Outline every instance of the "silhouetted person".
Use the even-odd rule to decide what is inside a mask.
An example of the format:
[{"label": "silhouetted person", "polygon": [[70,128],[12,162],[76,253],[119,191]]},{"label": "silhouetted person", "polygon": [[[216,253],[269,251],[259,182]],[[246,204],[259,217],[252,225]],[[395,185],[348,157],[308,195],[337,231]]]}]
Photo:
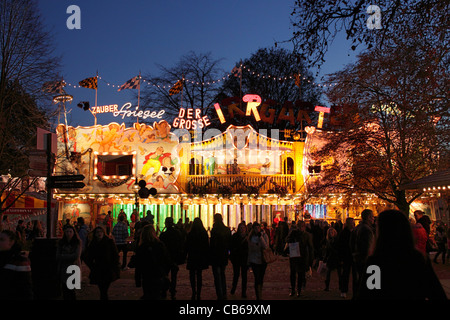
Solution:
[{"label": "silhouetted person", "polygon": [[231,239],[230,260],[233,267],[233,276],[232,287],[230,293],[233,295],[235,292],[238,282],[240,275],[241,277],[242,288],[241,292],[244,299],[246,296],[247,283],[248,261],[248,249],[247,232],[247,228],[245,222],[241,222],[238,226],[237,232],[232,235]]},{"label": "silhouetted person", "polygon": [[[357,299],[387,299],[416,300],[435,299],[446,300],[446,294],[435,273],[431,265],[430,259],[425,258],[422,253],[415,248],[413,237],[410,224],[407,218],[402,212],[395,210],[387,210],[382,212],[378,215],[377,230],[373,254],[368,257],[366,266],[377,266],[379,269],[379,278],[376,277],[376,271],[364,272],[360,282],[359,289],[355,297]],[[377,283],[380,287],[376,287]]]},{"label": "silhouetted person", "polygon": [[344,227],[338,237],[338,253],[340,262],[342,265],[342,272],[339,285],[339,288],[341,292],[341,297],[345,298],[347,296],[350,277],[350,273],[352,269],[353,264],[353,260],[352,253],[350,245],[350,238],[353,230],[355,226],[353,218],[347,218]]},{"label": "silhouetted person", "polygon": [[170,290],[171,298],[174,299],[176,298],[176,292],[177,276],[179,269],[178,265],[182,265],[185,261],[185,257],[184,244],[181,232],[175,227],[172,216],[165,219],[165,231],[160,234],[160,239],[165,245],[169,252],[172,262],[170,269],[171,278],[170,279]]},{"label": "silhouetted person", "polygon": [[187,235],[186,242],[187,262],[186,267],[189,271],[189,275],[192,292],[191,300],[200,300],[201,296],[202,282],[202,271],[209,268],[209,240],[207,232],[200,218],[195,218],[190,231]]},{"label": "silhouetted person", "polygon": [[369,209],[362,210],[361,216],[362,220],[354,230],[353,230],[351,238],[351,244],[353,259],[353,265],[354,269],[353,276],[353,295],[359,286],[360,277],[361,278],[365,272],[364,268],[365,268],[367,258],[369,254],[369,250],[372,244],[374,237],[374,231],[372,226],[374,221],[373,211]]},{"label": "silhouetted person", "polygon": [[142,228],[140,235],[140,239],[136,249],[136,256],[135,282],[137,287],[142,287],[143,291],[143,295],[141,299],[148,300],[162,300],[165,296],[165,292],[167,289],[166,279],[171,263],[169,252],[164,244],[157,236],[153,225],[147,224]]},{"label": "silhouetted person", "polygon": [[229,228],[224,225],[221,214],[215,214],[213,228],[211,229],[210,246],[210,256],[212,269],[217,297],[220,300],[227,299],[225,270],[228,263],[228,259],[231,237],[231,232]]}]

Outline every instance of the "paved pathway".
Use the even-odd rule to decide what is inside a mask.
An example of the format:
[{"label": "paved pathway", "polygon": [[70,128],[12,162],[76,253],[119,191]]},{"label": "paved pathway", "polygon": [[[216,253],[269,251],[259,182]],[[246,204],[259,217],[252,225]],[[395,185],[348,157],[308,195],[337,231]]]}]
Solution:
[{"label": "paved pathway", "polygon": [[[268,265],[264,281],[263,294],[263,300],[351,300],[351,282],[349,286],[350,293],[346,299],[342,298],[338,289],[338,281],[336,272],[332,273],[330,287],[330,291],[324,291],[324,277],[313,271],[312,277],[307,280],[307,284],[300,297],[289,297],[290,288],[289,277],[289,262],[287,257],[280,257],[277,261]],[[142,288],[136,288],[134,281],[134,268],[121,272],[121,278],[112,284],[109,291],[109,296],[110,300],[138,300],[142,295]],[[87,277],[89,273],[87,268],[83,263],[82,274],[82,285],[81,290],[77,291],[77,300],[99,300],[99,294],[97,286],[89,284]],[[189,280],[189,275],[185,264],[180,266],[180,270],[178,274],[177,291],[176,300],[190,300],[191,296],[191,290]],[[216,296],[211,268],[203,271],[203,287],[201,296],[202,300],[216,300]],[[447,295],[450,299],[450,261],[446,264],[433,264],[436,272],[447,293]],[[247,296],[246,301],[256,300],[253,288],[253,274],[249,271],[248,278],[248,283]],[[227,287],[228,293],[231,288],[232,274],[232,268],[230,263],[226,270]],[[241,287],[239,282],[235,295],[228,294],[228,300],[243,300],[240,295]]]}]

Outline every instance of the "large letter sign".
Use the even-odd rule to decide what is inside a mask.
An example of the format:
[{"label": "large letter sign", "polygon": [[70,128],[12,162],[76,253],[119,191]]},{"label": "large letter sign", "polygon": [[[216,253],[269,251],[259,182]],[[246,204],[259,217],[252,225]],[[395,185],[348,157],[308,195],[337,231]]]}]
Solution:
[{"label": "large letter sign", "polygon": [[249,116],[253,112],[256,121],[260,121],[261,119],[258,111],[257,108],[261,103],[261,96],[252,94],[248,94],[243,97],[243,101],[247,103],[246,116]]}]

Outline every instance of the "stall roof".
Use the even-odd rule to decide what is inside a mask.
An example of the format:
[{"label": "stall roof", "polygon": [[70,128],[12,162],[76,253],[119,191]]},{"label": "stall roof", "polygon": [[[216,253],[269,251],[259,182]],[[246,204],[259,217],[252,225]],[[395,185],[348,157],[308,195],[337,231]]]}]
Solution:
[{"label": "stall roof", "polygon": [[430,188],[434,188],[443,187],[443,189],[449,189],[450,185],[450,169],[440,171],[430,175],[400,186],[400,190],[408,190]]}]

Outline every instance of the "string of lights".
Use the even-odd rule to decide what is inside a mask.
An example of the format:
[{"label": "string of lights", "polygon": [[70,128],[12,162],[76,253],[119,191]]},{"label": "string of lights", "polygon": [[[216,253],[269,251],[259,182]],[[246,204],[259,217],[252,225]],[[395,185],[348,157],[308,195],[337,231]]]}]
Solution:
[{"label": "string of lights", "polygon": [[[200,82],[192,80],[187,78],[181,79],[185,81],[194,85],[198,85],[207,86],[218,84],[224,81],[232,76],[239,77],[238,73],[244,70],[256,77],[263,79],[267,79],[277,81],[296,80],[297,76],[302,80],[306,81],[311,84],[316,86],[325,88],[328,87],[332,87],[338,83],[318,83],[306,77],[301,74],[295,74],[287,76],[278,76],[270,74],[262,74],[252,70],[244,65],[240,65],[240,69],[233,69],[233,71],[218,79],[212,81],[204,82]],[[148,85],[164,89],[168,89],[172,88],[176,84],[170,85],[161,85],[152,83],[151,80],[145,79],[141,77],[142,82]],[[106,85],[110,87],[117,88],[121,87],[121,84],[114,84],[110,82],[105,80],[98,74],[98,79],[103,81]],[[82,86],[73,84],[71,83],[65,82],[65,85],[74,88],[81,88]]]}]

